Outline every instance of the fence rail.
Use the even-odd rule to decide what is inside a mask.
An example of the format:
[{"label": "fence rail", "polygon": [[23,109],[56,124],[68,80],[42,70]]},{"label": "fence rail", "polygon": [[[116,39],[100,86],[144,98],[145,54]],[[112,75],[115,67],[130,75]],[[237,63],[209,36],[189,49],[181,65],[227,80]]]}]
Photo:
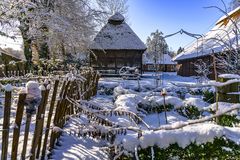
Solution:
[{"label": "fence rail", "polygon": [[[52,150],[60,137],[60,133],[54,132],[54,129],[59,128],[63,128],[68,116],[77,113],[73,105],[67,101],[67,96],[75,100],[87,100],[96,94],[97,90],[97,86],[99,78],[99,74],[94,70],[86,68],[80,71],[80,74],[70,74],[66,77],[55,78],[53,77],[43,77],[33,78],[43,84],[45,89],[43,89],[41,94],[42,96],[41,101],[37,110],[36,114],[32,114],[25,111],[27,107],[25,103],[27,92],[22,92],[18,93],[17,102],[16,107],[18,108],[14,112],[12,102],[14,98],[13,94],[17,94],[14,90],[5,90],[5,100],[3,110],[3,123],[1,132],[2,136],[2,147],[1,160],[11,159],[16,160],[19,156],[22,159],[45,159],[47,150]],[[14,121],[13,128],[12,130],[10,126],[10,121]],[[15,117],[11,116],[11,114],[15,114]],[[24,80],[29,79],[25,77]]]}]

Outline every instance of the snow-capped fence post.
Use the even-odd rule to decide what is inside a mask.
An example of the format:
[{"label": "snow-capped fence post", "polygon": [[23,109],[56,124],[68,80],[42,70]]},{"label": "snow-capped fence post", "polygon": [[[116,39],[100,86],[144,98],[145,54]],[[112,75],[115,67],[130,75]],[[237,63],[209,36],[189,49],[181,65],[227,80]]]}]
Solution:
[{"label": "snow-capped fence post", "polygon": [[56,97],[59,84],[59,80],[55,80],[54,87],[53,86],[53,91],[50,104],[50,108],[49,109],[47,122],[46,127],[45,135],[42,149],[41,158],[42,159],[46,158],[45,157],[47,144],[48,138],[49,133],[50,129],[51,122],[54,108]]},{"label": "snow-capped fence post", "polygon": [[8,145],[9,133],[10,117],[11,106],[12,94],[12,87],[9,83],[7,86],[6,84],[5,91],[5,97],[4,110],[3,114],[4,113],[3,125],[2,138],[2,151],[1,160],[5,160],[7,159]]},{"label": "snow-capped fence post", "polygon": [[15,121],[13,133],[12,148],[11,158],[12,160],[16,160],[17,158],[18,145],[20,133],[20,129],[23,115],[24,107],[24,102],[26,98],[27,93],[20,93],[19,96],[17,106],[16,116]]},{"label": "snow-capped fence post", "polygon": [[38,111],[36,115],[36,121],[34,133],[31,147],[30,154],[30,160],[35,160],[36,156],[36,151],[38,143],[38,141],[41,131],[41,123],[43,119],[43,115],[42,117],[45,102],[45,98],[47,93],[45,89],[46,88],[42,88],[41,92],[42,98],[40,104],[38,108]]},{"label": "snow-capped fence post", "polygon": [[40,91],[38,82],[33,81],[29,81],[26,85],[27,94],[25,102],[26,110],[26,119],[25,128],[23,144],[21,156],[21,159],[25,159],[28,143],[29,130],[30,128],[32,115],[35,114],[36,108],[39,106],[41,98],[41,91]]}]

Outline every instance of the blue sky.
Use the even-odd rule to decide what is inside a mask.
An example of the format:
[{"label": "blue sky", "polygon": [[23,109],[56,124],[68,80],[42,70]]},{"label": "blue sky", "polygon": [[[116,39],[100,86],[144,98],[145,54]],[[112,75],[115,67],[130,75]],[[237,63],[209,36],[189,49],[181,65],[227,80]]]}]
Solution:
[{"label": "blue sky", "polygon": [[[206,7],[215,5],[224,9],[224,7],[220,0],[128,0],[129,10],[128,16],[129,16],[128,22],[135,33],[139,36],[141,40],[145,43],[147,38],[150,34],[152,32],[156,31],[157,29],[161,31],[166,35],[173,33],[181,29],[185,30],[192,33],[204,34],[214,26],[216,21],[224,14],[213,8],[209,9],[203,8]],[[193,41],[195,39],[184,35],[179,35],[166,39],[169,46],[172,50],[177,50],[181,46],[183,47]],[[231,0],[224,0],[227,6]]]}]

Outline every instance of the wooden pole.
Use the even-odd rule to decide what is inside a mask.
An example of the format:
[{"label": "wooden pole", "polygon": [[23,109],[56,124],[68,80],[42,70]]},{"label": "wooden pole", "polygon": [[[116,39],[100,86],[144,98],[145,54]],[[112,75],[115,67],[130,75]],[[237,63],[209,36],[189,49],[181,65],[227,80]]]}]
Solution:
[{"label": "wooden pole", "polygon": [[42,140],[42,136],[44,124],[44,118],[46,107],[48,101],[48,97],[50,89],[47,88],[44,99],[44,103],[42,113],[41,119],[39,123],[40,123],[40,131],[39,136],[37,142],[38,140],[38,143],[36,157],[38,159],[40,155]]},{"label": "wooden pole", "polygon": [[9,131],[10,119],[11,103],[12,93],[10,89],[9,91],[5,91],[5,95],[4,112],[3,126],[2,137],[2,151],[1,160],[6,160],[7,158],[8,147]]},{"label": "wooden pole", "polygon": [[24,141],[23,146],[22,150],[23,148],[21,155],[21,159],[24,160],[26,155],[27,145],[28,140],[29,132],[31,121],[32,114],[31,116],[31,114],[27,114],[27,118],[25,126]]},{"label": "wooden pole", "polygon": [[31,151],[30,160],[35,160],[36,154],[36,150],[38,143],[38,136],[39,138],[41,127],[40,129],[41,125],[41,121],[44,107],[45,96],[46,94],[46,90],[42,90],[42,97],[41,102],[38,108],[38,111],[36,117],[36,123],[35,127],[34,134],[32,142]]},{"label": "wooden pole", "polygon": [[168,124],[167,116],[167,112],[166,105],[165,95],[163,95],[164,104],[165,116],[166,124]]},{"label": "wooden pole", "polygon": [[59,82],[59,80],[56,80],[54,85],[53,92],[51,100],[50,105],[48,116],[46,128],[44,140],[43,145],[41,156],[41,159],[44,160],[45,157],[47,144],[49,132],[50,130],[50,126],[52,118],[54,107],[57,93]]},{"label": "wooden pole", "polygon": [[[62,99],[63,94],[66,87],[66,81],[64,81],[61,89],[60,95],[59,95],[61,99],[58,100],[57,103],[56,107],[55,112],[53,123],[54,126],[57,125],[59,112],[58,112],[60,108],[60,106]],[[50,150],[53,149],[55,142],[56,138],[56,134],[55,132],[51,132],[50,141],[49,148]]]},{"label": "wooden pole", "polygon": [[12,151],[11,159],[14,160],[18,159],[17,158],[18,145],[20,133],[20,129],[23,115],[24,107],[24,102],[26,98],[26,93],[20,93],[19,95],[17,107],[16,116],[14,127],[13,134]]}]

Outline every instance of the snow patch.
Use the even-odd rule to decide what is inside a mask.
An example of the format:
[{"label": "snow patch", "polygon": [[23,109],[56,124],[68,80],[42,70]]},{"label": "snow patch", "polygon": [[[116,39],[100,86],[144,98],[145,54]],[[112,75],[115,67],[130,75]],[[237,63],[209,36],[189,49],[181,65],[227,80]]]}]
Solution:
[{"label": "snow patch", "polygon": [[[153,107],[156,107],[164,105],[164,98],[161,96],[152,96],[150,97],[144,97],[144,101],[142,101],[142,104],[145,105]],[[175,109],[179,108],[183,106],[183,103],[181,99],[177,97],[170,96],[166,96],[165,99],[165,104],[168,105],[173,105]]]},{"label": "snow patch", "polygon": [[27,93],[27,97],[28,97],[31,98],[29,97],[37,98],[41,98],[41,91],[39,87],[39,83],[35,81],[29,81],[28,83],[27,81],[26,87]]},{"label": "snow patch", "polygon": [[223,127],[215,124],[207,123],[203,124],[191,125],[184,127],[181,129],[170,130],[166,130],[152,131],[153,130],[143,132],[141,137],[137,140],[137,134],[129,134],[126,136],[121,136],[117,138],[115,144],[122,144],[125,150],[129,151],[130,152],[134,152],[134,146],[141,146],[142,149],[147,148],[155,145],[161,148],[166,148],[173,144],[177,143],[180,147],[184,148],[191,144],[192,143],[196,143],[197,145],[204,144],[208,142],[213,142],[214,138],[218,138],[224,136],[234,141],[239,141],[239,140],[232,138],[232,133],[234,130],[235,136],[240,136],[240,129],[238,128]]},{"label": "snow patch", "polygon": [[[218,102],[218,112],[216,113],[220,113],[224,112],[229,109],[233,106],[240,106],[240,104],[229,103],[225,102]],[[217,103],[213,103],[215,104],[212,104],[209,106],[205,108],[205,110],[209,110],[210,109],[214,111],[216,111],[216,109]],[[232,115],[237,115],[238,113],[238,111],[236,110],[234,110],[229,113],[227,114]]]},{"label": "snow patch", "polygon": [[13,88],[11,84],[8,84],[4,87],[5,91],[9,92],[13,90]]},{"label": "snow patch", "polygon": [[134,94],[124,94],[126,95],[122,95],[118,96],[117,101],[116,99],[114,106],[115,104],[116,109],[114,110],[122,110],[131,111],[135,113],[138,113],[137,109],[138,105],[143,99],[141,96]]},{"label": "snow patch", "polygon": [[203,110],[204,108],[209,106],[210,104],[204,101],[200,98],[188,97],[190,98],[186,98],[183,102],[185,106],[193,106],[197,107],[199,111]]},{"label": "snow patch", "polygon": [[222,74],[217,77],[222,78],[235,79],[240,79],[240,75],[234,74]]}]

